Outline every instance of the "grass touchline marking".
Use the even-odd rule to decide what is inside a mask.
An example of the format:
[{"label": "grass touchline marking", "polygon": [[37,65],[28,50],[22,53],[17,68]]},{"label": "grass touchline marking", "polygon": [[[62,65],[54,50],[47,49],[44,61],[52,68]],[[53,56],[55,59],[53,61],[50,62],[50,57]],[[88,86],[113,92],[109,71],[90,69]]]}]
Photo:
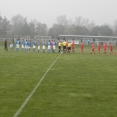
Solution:
[{"label": "grass touchline marking", "polygon": [[52,64],[47,70],[40,80],[32,91],[26,99],[18,110],[14,115],[13,117],[17,117],[21,112],[30,99],[39,86],[45,77],[48,72],[58,59],[59,58],[61,54],[60,54]]}]

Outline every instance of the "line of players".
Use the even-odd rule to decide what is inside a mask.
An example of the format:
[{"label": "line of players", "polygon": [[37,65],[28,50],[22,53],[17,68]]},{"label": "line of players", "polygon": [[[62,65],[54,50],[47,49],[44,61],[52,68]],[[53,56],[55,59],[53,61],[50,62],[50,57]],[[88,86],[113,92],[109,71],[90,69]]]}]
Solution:
[{"label": "line of players", "polygon": [[[72,53],[76,52],[75,51],[75,45],[74,38],[72,42],[69,42],[64,39],[64,40],[63,42],[59,40],[59,39],[58,37],[58,41],[57,44],[58,42],[58,47],[59,53],[63,53],[62,52],[66,53],[66,52],[70,53],[71,51],[72,48]],[[30,53],[31,45],[31,40],[29,39],[25,41],[24,38],[21,43],[19,37],[16,41],[16,51],[18,51],[20,46],[20,42],[22,45],[22,51],[29,51]],[[56,44],[57,45],[55,41],[55,40],[50,41],[50,40],[47,42],[48,52],[55,52],[56,48]],[[84,44],[81,40],[80,45],[81,54],[82,53],[84,53]],[[93,43],[91,43],[91,50],[90,54],[95,53],[95,47]],[[105,43],[103,43],[103,54],[106,54],[107,46],[107,44]],[[32,42],[33,46],[33,51],[36,51],[36,42],[35,38]],[[44,54],[46,45],[45,40],[44,41],[42,43],[42,51]],[[114,56],[113,47],[112,43],[110,43],[110,44],[110,53],[108,54],[113,54]],[[100,43],[98,43],[97,48],[99,55],[100,53],[101,46]],[[14,41],[11,45],[10,43],[10,50],[13,50],[14,48]],[[6,45],[7,45],[7,40],[6,38],[4,45],[4,46],[8,52],[8,49]],[[40,52],[40,41],[38,41],[38,52]],[[63,52],[61,49],[63,46]]]},{"label": "line of players", "polygon": [[[34,46],[32,46],[34,53],[36,50],[36,44],[38,44],[38,52],[40,52],[40,45],[42,44],[42,51],[44,54],[46,46],[47,45],[47,46],[48,48],[48,52],[52,52],[51,51],[54,53],[56,49],[56,44],[55,40],[50,41],[50,39],[47,43],[47,44],[46,44],[45,40],[42,41],[42,42],[41,44],[39,40],[37,43],[35,38],[32,42],[32,44],[30,39],[29,39],[25,41],[24,39],[20,41],[19,37],[16,41],[16,51],[19,51],[20,45],[20,43],[22,47],[22,51],[25,51],[30,52],[31,50],[31,44]],[[14,44],[12,44],[14,43],[10,44],[10,50],[13,50],[14,48]]]},{"label": "line of players", "polygon": [[[74,48],[75,50],[75,45],[74,38],[72,42],[72,43],[65,40],[65,38],[63,42],[58,39],[58,40],[57,44],[56,44],[55,40],[50,41],[50,39],[47,43],[46,45],[45,40],[42,42],[42,51],[44,54],[45,50],[47,44],[48,50],[48,52],[52,52],[51,51],[54,53],[56,49],[56,46],[58,43],[58,47],[59,53],[62,52],[60,53],[65,52],[66,52],[70,53],[71,49],[72,46],[72,52],[75,52]],[[16,41],[16,51],[19,51],[20,45],[21,43],[22,45],[22,51],[29,51],[30,53],[31,49],[30,51],[31,47],[31,40],[29,39],[25,41],[24,39],[20,41],[19,37]],[[36,49],[36,41],[35,38],[32,42],[33,46],[33,50],[35,53]],[[14,48],[14,43],[10,44],[10,50],[13,50]],[[38,52],[40,52],[40,45],[41,45],[39,40],[38,43]],[[61,51],[61,47],[63,47],[63,51]]]},{"label": "line of players", "polygon": [[[111,43],[109,44],[109,48],[110,50],[109,55],[112,54],[114,55],[113,48],[113,44]],[[95,55],[95,47],[93,43],[91,43],[91,50],[90,54],[94,53]],[[108,53],[106,52],[107,48],[107,44],[105,43],[103,43],[103,54],[104,54]],[[100,52],[101,46],[99,42],[97,46],[98,54],[100,54]],[[117,53],[116,54],[117,56]]]},{"label": "line of players", "polygon": [[[76,52],[75,51],[75,45],[74,38],[72,42],[72,43],[65,40],[64,42],[59,41],[58,45],[59,49],[59,52],[61,52],[61,47],[63,44],[63,52],[69,52],[70,53],[72,47],[72,53]],[[80,48],[82,55],[84,52],[84,44],[81,40],[80,44]],[[95,47],[94,43],[91,43],[91,50],[90,54],[95,53]],[[108,53],[106,52],[107,48],[107,44],[105,43],[103,43],[103,52],[104,50],[103,54],[104,54]],[[113,54],[114,56],[113,47],[112,43],[110,43],[109,47],[110,45],[110,53],[108,54]],[[100,41],[97,46],[98,54],[100,54],[100,52],[101,46]],[[117,54],[116,53],[116,55],[117,55]]]}]

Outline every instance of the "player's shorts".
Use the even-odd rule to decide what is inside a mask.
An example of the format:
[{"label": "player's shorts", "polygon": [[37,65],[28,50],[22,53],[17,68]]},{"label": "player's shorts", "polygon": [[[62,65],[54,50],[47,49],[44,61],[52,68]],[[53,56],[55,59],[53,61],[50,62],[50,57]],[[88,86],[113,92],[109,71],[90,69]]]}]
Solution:
[{"label": "player's shorts", "polygon": [[25,45],[25,49],[27,49],[27,45]]},{"label": "player's shorts", "polygon": [[58,50],[61,50],[61,46],[57,47],[60,49]]},{"label": "player's shorts", "polygon": [[48,49],[50,49],[50,45],[48,45]]},{"label": "player's shorts", "polygon": [[54,44],[53,47],[54,51],[56,49]]},{"label": "player's shorts", "polygon": [[19,44],[16,44],[16,48],[19,48]]},{"label": "player's shorts", "polygon": [[68,50],[71,50],[71,47],[68,47]]},{"label": "player's shorts", "polygon": [[114,49],[110,48],[110,52],[114,51],[112,50]]},{"label": "player's shorts", "polygon": [[73,46],[72,49],[73,50],[76,48]]},{"label": "player's shorts", "polygon": [[13,48],[15,47],[12,45],[10,45],[11,50]]},{"label": "player's shorts", "polygon": [[40,46],[38,46],[38,49],[40,49]]},{"label": "player's shorts", "polygon": [[94,51],[94,48],[92,48],[92,51]]},{"label": "player's shorts", "polygon": [[45,45],[44,44],[42,48],[45,49]]},{"label": "player's shorts", "polygon": [[51,49],[53,49],[53,45],[52,44]]},{"label": "player's shorts", "polygon": [[100,49],[98,49],[98,52],[100,52]]},{"label": "player's shorts", "polygon": [[81,48],[81,51],[83,51],[83,48]]},{"label": "player's shorts", "polygon": [[22,45],[22,48],[24,48],[24,45]]},{"label": "player's shorts", "polygon": [[66,49],[66,46],[63,46],[63,49]]},{"label": "player's shorts", "polygon": [[106,51],[106,48],[104,48],[104,51]]},{"label": "player's shorts", "polygon": [[33,44],[33,48],[36,48],[35,44],[34,46]]}]

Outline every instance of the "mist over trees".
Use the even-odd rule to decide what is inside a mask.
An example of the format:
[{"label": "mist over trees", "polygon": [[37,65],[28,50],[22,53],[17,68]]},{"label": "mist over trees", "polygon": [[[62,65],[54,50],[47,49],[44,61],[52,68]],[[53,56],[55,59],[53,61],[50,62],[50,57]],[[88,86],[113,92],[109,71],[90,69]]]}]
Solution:
[{"label": "mist over trees", "polygon": [[6,38],[4,37],[12,38],[14,35],[18,35],[23,37],[28,36],[29,36],[32,38],[34,38],[35,35],[46,36],[50,36],[54,39],[58,38],[58,35],[85,35],[102,36],[117,36],[117,20],[114,21],[113,26],[112,26],[105,24],[100,26],[96,25],[94,21],[90,21],[88,18],[84,18],[80,16],[74,18],[76,19],[73,21],[70,19],[66,19],[68,18],[64,15],[58,16],[56,20],[56,23],[52,23],[54,24],[49,28],[48,29],[47,24],[43,23],[40,22],[34,19],[29,22],[27,22],[27,18],[22,16],[23,15],[18,14],[18,15],[12,17],[10,21],[5,17],[3,19],[0,15],[0,38]]}]

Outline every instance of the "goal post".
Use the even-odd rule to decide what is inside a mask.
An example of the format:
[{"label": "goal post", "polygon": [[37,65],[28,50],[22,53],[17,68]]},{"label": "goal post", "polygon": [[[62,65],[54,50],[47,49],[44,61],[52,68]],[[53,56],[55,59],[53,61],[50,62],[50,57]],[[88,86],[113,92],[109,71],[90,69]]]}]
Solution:
[{"label": "goal post", "polygon": [[50,40],[51,42],[51,36],[43,36],[35,35],[34,38],[35,39],[38,41],[42,41],[41,42],[45,40],[45,42],[48,42]]}]

